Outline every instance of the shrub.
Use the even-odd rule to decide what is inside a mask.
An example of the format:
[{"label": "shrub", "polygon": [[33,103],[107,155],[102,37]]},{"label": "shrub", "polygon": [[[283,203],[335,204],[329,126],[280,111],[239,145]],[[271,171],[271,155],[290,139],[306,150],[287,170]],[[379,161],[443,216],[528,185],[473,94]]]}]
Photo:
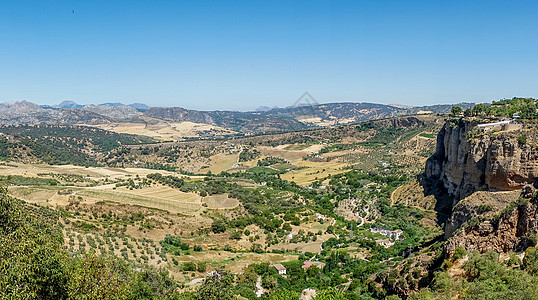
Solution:
[{"label": "shrub", "polygon": [[476,209],[478,214],[482,214],[490,211],[494,208],[491,205],[487,204],[480,204]]},{"label": "shrub", "polygon": [[205,272],[207,268],[207,266],[205,262],[201,262],[197,264],[197,271],[200,272]]},{"label": "shrub", "polygon": [[258,253],[262,253],[264,252],[262,246],[259,244],[255,244],[257,243],[253,244],[252,245],[250,250],[253,252]]},{"label": "shrub", "polygon": [[526,271],[531,274],[536,275],[538,274],[538,250],[534,247],[530,247],[528,248],[527,248],[523,262]]},{"label": "shrub", "polygon": [[196,271],[196,265],[192,262],[186,262],[188,263],[184,263],[183,266],[182,265],[184,271]]},{"label": "shrub", "polygon": [[465,248],[461,247],[457,247],[454,252],[454,253],[451,258],[452,261],[456,261],[456,260],[460,259],[466,255],[467,255],[467,252]]},{"label": "shrub", "polygon": [[509,258],[509,259],[505,261],[505,264],[508,266],[514,266],[521,265],[521,261],[519,257],[516,255],[512,253]]},{"label": "shrub", "polygon": [[212,223],[211,227],[211,231],[216,234],[225,232],[226,230],[226,223],[222,220],[216,220]]},{"label": "shrub", "polygon": [[518,142],[521,146],[522,145],[526,144],[527,138],[525,135],[522,135],[518,137]]}]

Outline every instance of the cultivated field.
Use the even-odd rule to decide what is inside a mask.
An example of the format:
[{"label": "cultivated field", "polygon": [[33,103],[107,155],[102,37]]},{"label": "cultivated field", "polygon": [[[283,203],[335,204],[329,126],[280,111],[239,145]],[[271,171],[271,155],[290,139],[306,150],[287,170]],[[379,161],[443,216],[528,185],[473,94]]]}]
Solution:
[{"label": "cultivated field", "polygon": [[166,141],[175,140],[173,141],[182,140],[185,138],[191,138],[200,137],[210,133],[215,136],[230,135],[235,134],[235,132],[221,127],[207,124],[188,122],[170,122],[144,117],[141,119],[146,122],[137,123],[133,122],[121,122],[93,125],[88,125],[115,132],[140,135],[152,137],[159,140]]}]

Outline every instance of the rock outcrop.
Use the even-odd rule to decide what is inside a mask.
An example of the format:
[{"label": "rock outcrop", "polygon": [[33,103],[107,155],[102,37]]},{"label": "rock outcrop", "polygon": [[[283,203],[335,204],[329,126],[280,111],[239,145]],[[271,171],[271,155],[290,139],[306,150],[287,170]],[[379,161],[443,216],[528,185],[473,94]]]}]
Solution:
[{"label": "rock outcrop", "polygon": [[452,120],[447,122],[438,135],[436,153],[428,159],[425,169],[425,175],[432,179],[441,181],[448,193],[454,197],[453,206],[460,200],[478,190],[496,191],[517,190],[528,184],[533,184],[538,176],[538,151],[536,144],[538,134],[530,129],[525,129],[502,132],[479,133],[475,122],[463,120],[457,121]]},{"label": "rock outcrop", "polygon": [[79,110],[84,111],[95,113],[109,118],[122,120],[123,119],[127,119],[142,115],[143,114],[133,107],[122,105],[114,107],[107,105],[88,105]]},{"label": "rock outcrop", "polygon": [[401,117],[386,119],[373,121],[376,125],[381,126],[389,126],[399,128],[404,128],[414,126],[421,126],[425,124],[425,122],[416,117],[410,116],[408,117]]},{"label": "rock outcrop", "polygon": [[519,191],[490,192],[482,191],[477,191],[470,196],[465,198],[457,203],[453,208],[452,212],[445,225],[445,238],[450,238],[459,227],[473,219],[485,220],[493,218],[495,214],[499,214],[504,209],[511,203],[517,201],[520,195]]},{"label": "rock outcrop", "polygon": [[462,247],[469,251],[477,251],[481,253],[489,251],[506,252],[514,251],[519,252],[536,243],[536,234],[538,230],[538,200],[535,195],[532,199],[521,198],[518,202],[513,202],[500,214],[492,220],[476,221],[471,220],[470,223],[458,230],[453,237],[448,240],[445,249],[449,257],[457,247]]}]

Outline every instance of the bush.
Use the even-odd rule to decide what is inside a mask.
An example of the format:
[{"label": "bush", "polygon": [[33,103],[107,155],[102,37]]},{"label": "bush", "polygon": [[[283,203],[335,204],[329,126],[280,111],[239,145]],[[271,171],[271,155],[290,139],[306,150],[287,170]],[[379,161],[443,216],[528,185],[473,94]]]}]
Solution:
[{"label": "bush", "polygon": [[205,272],[207,268],[207,266],[205,262],[201,262],[197,264],[197,271],[200,272]]},{"label": "bush", "polygon": [[535,275],[538,275],[538,250],[534,247],[530,247],[528,248],[527,248],[523,262],[525,269],[528,273]]},{"label": "bush", "polygon": [[225,224],[224,220],[216,220],[212,223],[211,227],[211,231],[216,234],[225,232],[226,230],[226,222]]},{"label": "bush", "polygon": [[184,271],[196,271],[197,267],[196,267],[195,263],[191,262],[186,262],[188,263],[184,263],[182,267]]},{"label": "bush", "polygon": [[482,214],[490,211],[494,208],[490,205],[486,204],[483,204],[479,205],[476,209],[478,214]]},{"label": "bush", "polygon": [[505,264],[508,266],[516,266],[521,265],[521,261],[519,257],[516,255],[512,253],[509,259],[505,261]]},{"label": "bush", "polygon": [[454,253],[451,258],[452,261],[455,261],[462,258],[463,257],[468,253],[465,248],[461,247],[457,247],[454,252]]},{"label": "bush", "polygon": [[264,252],[262,246],[259,244],[252,244],[251,249],[249,249],[253,252],[258,253],[262,253]]},{"label": "bush", "polygon": [[522,145],[526,144],[527,138],[525,135],[522,135],[518,137],[518,142],[521,146]]}]

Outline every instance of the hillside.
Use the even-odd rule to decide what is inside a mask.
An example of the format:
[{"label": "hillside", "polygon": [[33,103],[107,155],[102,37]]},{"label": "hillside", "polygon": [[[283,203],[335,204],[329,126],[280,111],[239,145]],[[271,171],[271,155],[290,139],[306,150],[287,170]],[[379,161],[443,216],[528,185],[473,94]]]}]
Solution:
[{"label": "hillside", "polygon": [[[514,136],[527,135],[526,143],[534,143],[534,124],[524,119],[517,130],[478,132],[473,128],[482,121],[478,116],[468,118],[416,115],[306,130],[220,139],[153,143],[139,136],[121,135],[93,128],[74,126],[6,126],[5,141],[19,146],[9,148],[9,161],[1,164],[0,179],[11,195],[55,218],[52,228],[63,233],[64,257],[83,262],[88,253],[104,259],[103,268],[119,263],[125,264],[118,293],[138,293],[136,285],[149,286],[146,292],[156,295],[161,293],[182,299],[211,299],[217,289],[224,294],[257,300],[256,292],[266,299],[298,299],[303,292],[336,299],[420,299],[437,298],[488,299],[492,294],[503,299],[515,294],[533,298],[532,284],[538,280],[535,274],[536,192],[527,186],[523,194],[514,186],[508,191],[491,191],[487,185],[471,185],[474,175],[464,175],[462,181],[445,181],[458,163],[469,173],[475,155],[494,152],[498,145],[509,145]],[[517,166],[528,164],[521,156],[497,156],[503,163],[494,166]],[[80,160],[94,163],[80,166],[63,165],[64,158],[82,156]],[[37,145],[49,146],[51,160],[33,154]],[[456,157],[444,157],[454,140],[446,136],[457,136]],[[494,278],[503,278],[494,291],[483,287]],[[460,185],[474,188],[467,197],[459,198]],[[78,281],[67,279],[67,291],[75,292]],[[286,269],[287,274],[279,274],[273,264]],[[154,275],[154,267],[170,274]],[[69,275],[77,268],[57,271]],[[439,176],[431,176],[431,170],[442,170]],[[170,282],[167,289],[157,282]],[[42,288],[38,285],[28,285],[36,291]],[[520,141],[517,149],[527,149]]]},{"label": "hillside", "polygon": [[151,138],[140,136],[120,134],[90,127],[78,126],[52,125],[35,125],[37,126],[25,125],[11,126],[0,126],[0,159],[9,161],[36,162],[54,164],[97,165],[103,154],[124,145],[154,142]]},{"label": "hillside", "polygon": [[[240,112],[236,111],[203,111],[191,110],[178,107],[148,107],[139,103],[124,105],[120,103],[107,103],[99,105],[80,105],[72,101],[65,101],[56,106],[45,105],[41,106],[25,101],[0,104],[0,124],[13,125],[25,124],[30,125],[44,124],[53,125],[89,125],[119,132],[150,135],[162,140],[180,140],[186,138],[198,137],[211,138],[250,134],[290,131],[367,121],[405,115],[432,113],[446,113],[450,111],[451,105],[439,105],[419,107],[410,107],[398,105],[388,105],[369,103],[330,103],[326,104],[277,108],[261,111]],[[194,123],[199,129],[192,130],[186,133],[182,128],[184,123]],[[473,104],[462,103],[465,109]],[[155,134],[156,128],[159,133]]]},{"label": "hillside", "polygon": [[[226,140],[200,140],[125,146],[111,145],[105,150],[106,139],[100,140],[101,131],[84,133],[87,128],[43,126],[26,126],[10,127],[9,137],[17,135],[38,140],[45,144],[66,139],[66,143],[53,144],[60,151],[66,151],[76,144],[92,159],[102,166],[79,167],[66,165],[45,165],[14,156],[0,168],[0,181],[8,185],[12,195],[28,203],[61,213],[58,220],[62,224],[66,249],[74,256],[94,251],[98,255],[113,255],[131,263],[166,268],[181,285],[182,297],[191,297],[193,292],[202,290],[208,285],[190,281],[206,277],[210,271],[231,275],[232,283],[224,290],[252,299],[254,291],[252,275],[260,274],[266,297],[277,297],[279,290],[299,293],[308,286],[333,294],[332,286],[337,286],[351,296],[356,290],[345,288],[352,282],[360,287],[363,295],[380,295],[381,291],[369,286],[370,278],[353,276],[355,268],[391,268],[387,263],[378,261],[398,257],[410,243],[418,245],[429,243],[440,234],[440,228],[431,221],[432,213],[405,206],[391,207],[390,194],[398,186],[418,173],[427,157],[433,152],[435,139],[430,136],[444,124],[441,118],[429,115],[389,119],[303,131],[243,137]],[[379,226],[402,230],[406,235],[388,248],[380,245],[383,236],[369,230]],[[302,263],[314,256],[327,267],[303,271]],[[288,269],[290,277],[283,277],[273,272],[272,263],[282,263]],[[27,150],[11,149],[15,153],[34,152],[28,145]],[[323,278],[329,278],[335,284],[328,287]],[[363,258],[373,262],[365,265]],[[248,278],[237,275],[246,272]],[[60,134],[72,130],[74,134]],[[425,269],[421,277],[428,276]]]}]

